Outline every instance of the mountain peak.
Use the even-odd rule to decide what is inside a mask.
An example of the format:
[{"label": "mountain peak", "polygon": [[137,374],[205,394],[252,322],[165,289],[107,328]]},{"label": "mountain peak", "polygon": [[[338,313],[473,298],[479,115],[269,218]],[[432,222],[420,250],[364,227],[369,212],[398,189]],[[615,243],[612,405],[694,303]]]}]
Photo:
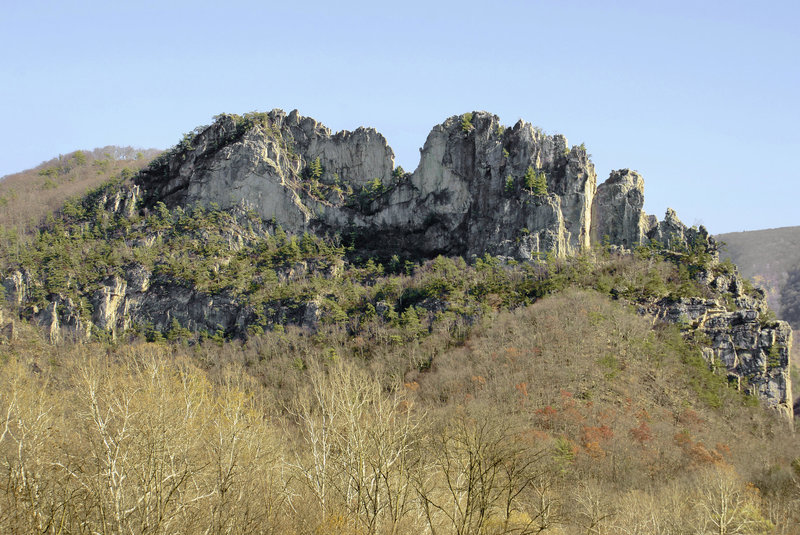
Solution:
[{"label": "mountain peak", "polygon": [[[275,221],[289,232],[354,233],[357,245],[373,253],[399,252],[416,257],[430,257],[440,253],[471,256],[487,253],[528,260],[540,254],[572,255],[603,242],[628,247],[644,244],[657,224],[643,212],[644,182],[639,174],[626,169],[612,172],[608,180],[599,186],[593,165],[584,146],[569,147],[565,136],[549,135],[521,120],[507,129],[496,115],[480,110],[450,117],[432,129],[424,144],[417,169],[409,174],[394,165],[394,153],[380,133],[370,127],[335,133],[318,121],[294,112],[273,112],[218,116],[213,124],[189,136],[137,177],[151,205],[160,200],[169,206],[214,204],[224,209],[240,204],[250,206],[264,221]],[[682,233],[685,226],[669,228]]]}]

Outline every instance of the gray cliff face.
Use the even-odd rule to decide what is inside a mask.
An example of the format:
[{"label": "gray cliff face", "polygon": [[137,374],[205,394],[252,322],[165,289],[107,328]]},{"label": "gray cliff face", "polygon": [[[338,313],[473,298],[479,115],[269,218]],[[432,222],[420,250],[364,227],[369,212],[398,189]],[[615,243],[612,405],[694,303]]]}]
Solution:
[{"label": "gray cliff face", "polygon": [[141,183],[148,191],[150,200],[159,200],[170,206],[199,204],[206,206],[214,203],[224,210],[243,204],[253,209],[265,220],[274,220],[288,232],[299,233],[309,228],[313,220],[318,219],[329,209],[335,206],[325,199],[307,195],[302,173],[317,158],[330,182],[341,182],[359,188],[375,178],[388,182],[394,167],[394,154],[383,137],[373,129],[360,128],[353,132],[332,133],[327,127],[294,111],[287,115],[278,109],[267,114],[263,122],[253,125],[240,125],[233,116],[224,115],[194,138],[191,143],[160,168],[144,173]]},{"label": "gray cliff face", "polygon": [[642,178],[637,172],[625,169],[612,172],[609,178],[597,188],[597,193],[593,200],[591,233],[593,243],[602,243],[606,241],[628,248],[632,248],[644,244],[649,223],[643,211],[644,199],[644,182]]},{"label": "gray cliff face", "polygon": [[650,308],[649,312],[660,319],[681,325],[688,330],[696,330],[708,337],[710,344],[704,350],[704,358],[715,367],[725,371],[729,381],[737,388],[757,396],[769,407],[789,418],[793,416],[793,401],[789,371],[789,356],[792,344],[792,331],[788,324],[782,321],[764,321],[766,311],[764,299],[754,299],[740,293],[735,299],[736,309],[732,311],[717,299],[685,298],[674,302],[663,301]]},{"label": "gray cliff face", "polygon": [[[123,276],[112,276],[105,280],[89,299],[91,314],[87,313],[71,299],[58,295],[50,295],[50,303],[44,310],[34,307],[32,319],[44,329],[46,335],[51,342],[57,342],[65,336],[88,341],[94,333],[107,333],[113,341],[129,329],[137,328],[146,331],[163,333],[169,331],[176,323],[190,332],[223,333],[227,335],[244,335],[258,317],[274,325],[290,324],[315,329],[320,317],[318,297],[303,302],[285,301],[272,303],[265,319],[264,313],[228,294],[212,294],[180,285],[158,276],[137,265]],[[280,281],[300,278],[308,274],[328,277],[333,276],[330,266],[321,271],[303,261],[278,274]]]},{"label": "gray cliff face", "polygon": [[794,416],[789,363],[792,341],[792,330],[787,322],[771,320],[764,291],[754,288],[747,294],[743,279],[735,268],[724,267],[720,264],[716,241],[704,228],[688,228],[678,218],[673,210],[668,209],[664,221],[653,223],[642,243],[657,243],[672,249],[678,263],[692,250],[704,252],[708,257],[707,268],[693,276],[712,297],[691,297],[674,300],[667,298],[645,304],[640,310],[663,321],[680,325],[683,331],[699,333],[707,338],[710,343],[704,349],[704,358],[716,369],[726,374],[730,383],[739,389],[757,396],[768,406],[790,419]]},{"label": "gray cliff face", "polygon": [[[666,212],[664,220],[659,221],[651,226],[646,232],[648,240],[657,242],[663,246],[668,248],[673,246],[681,241],[685,242],[686,238],[687,229],[678,218],[674,210],[668,208]],[[705,232],[707,237],[708,234],[702,226],[700,232]]]},{"label": "gray cliff face", "polygon": [[[410,179],[419,199],[415,210],[444,228],[438,235],[448,237],[454,253],[470,255],[489,252],[527,259],[540,252],[552,252],[558,255],[574,254],[588,247],[591,200],[596,187],[596,175],[584,149],[576,147],[569,151],[564,136],[547,136],[521,120],[512,128],[504,129],[495,115],[475,112],[466,125],[464,116],[452,117],[432,130],[421,152],[421,162]],[[525,185],[525,175],[530,172],[543,173],[547,183],[547,195],[534,195]],[[445,249],[444,244],[436,244],[438,249]]]},{"label": "gray cliff face", "polygon": [[341,180],[360,187],[376,177],[387,181],[394,168],[394,154],[383,136],[374,129],[361,127],[352,132],[343,131],[332,134],[328,128],[313,119],[300,116],[296,110],[285,116],[279,111],[273,112],[275,127],[281,131],[287,131],[294,143],[294,150],[308,162],[319,158],[323,168],[330,177],[337,175]]},{"label": "gray cliff face", "polygon": [[[417,170],[409,176],[395,172],[393,154],[382,135],[371,129],[334,133],[312,119],[275,110],[266,115],[264,122],[243,130],[232,116],[222,116],[163,166],[143,173],[138,181],[147,192],[151,204],[161,200],[169,206],[214,203],[224,209],[243,204],[253,209],[265,220],[273,220],[291,234],[311,230],[323,232],[357,231],[364,249],[382,248],[422,258],[440,253],[466,255],[489,253],[528,259],[543,251],[565,256],[589,248],[592,201],[597,187],[594,168],[582,146],[569,149],[564,136],[547,136],[522,120],[507,130],[495,116],[482,111],[453,117],[433,129],[425,143]],[[524,179],[529,172],[542,173],[548,186],[546,194],[533,194]],[[318,163],[320,174],[309,181],[309,169]],[[370,189],[376,178],[380,187]]]}]

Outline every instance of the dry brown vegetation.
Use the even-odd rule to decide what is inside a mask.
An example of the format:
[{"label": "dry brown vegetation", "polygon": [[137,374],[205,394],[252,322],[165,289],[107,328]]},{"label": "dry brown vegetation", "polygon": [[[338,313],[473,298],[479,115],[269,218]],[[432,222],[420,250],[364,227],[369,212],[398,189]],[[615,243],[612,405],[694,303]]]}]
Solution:
[{"label": "dry brown vegetation", "polygon": [[443,328],[424,338],[400,344],[377,324],[352,337],[340,326],[323,327],[318,333],[289,329],[251,337],[248,341],[192,345],[135,342],[122,345],[47,345],[34,328],[22,325],[18,338],[0,347],[0,533],[173,533],[556,534],[797,533],[800,503],[796,439],[785,422],[729,388],[703,365],[697,349],[674,329],[662,327],[593,291],[568,290],[517,310],[488,315],[469,331]]},{"label": "dry brown vegetation", "polygon": [[29,170],[3,177],[0,181],[0,227],[14,229],[22,235],[34,229],[49,214],[61,207],[67,199],[81,195],[107,181],[127,168],[126,175],[131,176],[149,162],[159,151],[152,149],[141,150],[128,147],[109,146],[88,151],[78,151],[55,158]]},{"label": "dry brown vegetation", "polygon": [[765,289],[770,306],[776,313],[779,318],[788,321],[796,328],[800,325],[800,273],[800,226],[779,228],[723,234],[715,236],[725,244],[722,250],[722,257],[731,259],[739,268],[741,272],[759,286]]}]

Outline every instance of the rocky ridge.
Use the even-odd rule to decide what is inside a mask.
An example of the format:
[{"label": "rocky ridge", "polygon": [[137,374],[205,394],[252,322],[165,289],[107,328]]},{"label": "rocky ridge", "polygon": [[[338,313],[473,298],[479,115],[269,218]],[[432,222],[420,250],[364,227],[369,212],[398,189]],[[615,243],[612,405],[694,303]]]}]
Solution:
[{"label": "rocky ridge", "polygon": [[716,293],[713,297],[692,297],[676,299],[664,299],[642,306],[641,311],[652,315],[657,319],[680,325],[684,332],[705,338],[703,356],[715,369],[726,374],[729,382],[738,389],[743,389],[756,395],[772,408],[791,419],[794,413],[790,374],[790,353],[792,345],[792,330],[786,322],[775,320],[768,310],[763,290],[757,288],[746,293],[745,284],[738,271],[715,273],[715,263],[711,268],[698,274],[698,278]]},{"label": "rocky ridge", "polygon": [[[547,135],[522,119],[509,129],[501,124],[497,116],[481,111],[451,117],[433,128],[421,150],[420,164],[412,174],[394,166],[394,153],[380,133],[366,128],[335,133],[313,119],[277,110],[243,117],[224,115],[165,155],[164,159],[138,175],[137,183],[146,193],[146,204],[164,203],[169,207],[198,204],[226,209],[243,205],[295,235],[309,230],[320,234],[347,233],[356,236],[361,249],[377,254],[388,251],[424,258],[440,254],[470,256],[488,253],[524,260],[536,259],[540,254],[573,255],[601,243],[631,248],[656,240],[668,246],[672,235],[680,235],[684,227],[670,209],[663,221],[644,213],[644,181],[638,173],[627,169],[615,170],[600,186],[584,145],[570,147],[564,135]],[[534,192],[529,177],[541,176],[546,188]]]},{"label": "rocky ridge", "polygon": [[[705,334],[710,339],[706,359],[726,368],[731,381],[758,394],[767,404],[790,416],[792,404],[787,365],[792,333],[786,324],[768,321],[763,296],[746,294],[736,271],[719,273],[715,240],[702,228],[686,228],[670,209],[662,222],[643,213],[644,181],[634,170],[617,170],[600,186],[584,146],[570,146],[562,135],[549,136],[522,120],[508,129],[493,115],[480,111],[452,117],[433,128],[421,150],[420,164],[412,174],[395,167],[393,152],[382,135],[370,128],[335,133],[311,118],[275,110],[266,114],[222,115],[211,126],[199,129],[137,176],[134,184],[94,200],[99,211],[125,218],[197,206],[237,213],[238,221],[249,220],[224,238],[230,252],[277,232],[349,238],[355,254],[363,257],[431,258],[439,254],[469,258],[487,253],[510,259],[534,261],[545,255],[568,257],[602,244],[625,251],[644,244],[668,249],[695,248],[710,256],[706,270],[694,276],[709,288],[714,297],[671,299],[642,304],[643,312]],[[137,325],[148,324],[153,331],[167,331],[171,326],[243,336],[251,325],[298,324],[314,328],[322,313],[324,296],[273,302],[264,311],[228,291],[211,291],[180,284],[140,263],[103,278],[88,291],[85,304],[61,293],[48,294],[45,306],[34,306],[29,313],[45,326],[53,340],[66,331],[81,338],[98,331],[115,336]],[[6,273],[2,282],[8,302],[22,308],[41,284],[23,268]],[[314,273],[331,277],[338,269],[335,263],[290,262],[275,270],[279,281]],[[130,240],[130,247],[145,247],[162,237],[157,233]]]},{"label": "rocky ridge", "polygon": [[[394,156],[385,139],[372,128],[334,134],[312,119],[276,110],[258,117],[257,123],[243,130],[232,116],[222,116],[164,164],[141,174],[137,182],[149,192],[151,202],[162,201],[168,206],[217,203],[223,209],[242,204],[254,209],[264,220],[274,220],[288,232],[355,233],[362,249],[383,249],[420,257],[442,254],[467,256],[488,253],[530,259],[545,251],[564,256],[589,248],[592,204],[596,189],[596,173],[583,146],[569,147],[563,135],[548,136],[524,121],[506,129],[493,114],[478,112],[452,117],[433,128],[425,143],[417,170],[409,175],[394,167]],[[547,191],[536,195],[526,185],[526,174],[540,174],[546,180]],[[595,209],[608,209],[600,203]]]}]

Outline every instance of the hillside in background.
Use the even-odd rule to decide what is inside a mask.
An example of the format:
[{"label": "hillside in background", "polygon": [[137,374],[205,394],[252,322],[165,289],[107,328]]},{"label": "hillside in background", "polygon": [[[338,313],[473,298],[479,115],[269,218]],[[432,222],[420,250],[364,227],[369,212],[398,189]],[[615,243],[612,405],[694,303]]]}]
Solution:
[{"label": "hillside in background", "polygon": [[77,151],[57,157],[31,169],[0,178],[0,226],[17,231],[24,234],[35,228],[50,213],[61,207],[67,199],[85,194],[89,189],[96,187],[127,168],[126,176],[132,176],[162,151],[154,149],[136,149],[129,147],[106,146],[89,151]]},{"label": "hillside in background", "polygon": [[795,329],[800,327],[800,226],[722,234],[715,237],[726,244],[721,250],[721,256],[732,260],[739,268],[742,274],[766,290],[769,304],[779,317],[791,323]]}]

